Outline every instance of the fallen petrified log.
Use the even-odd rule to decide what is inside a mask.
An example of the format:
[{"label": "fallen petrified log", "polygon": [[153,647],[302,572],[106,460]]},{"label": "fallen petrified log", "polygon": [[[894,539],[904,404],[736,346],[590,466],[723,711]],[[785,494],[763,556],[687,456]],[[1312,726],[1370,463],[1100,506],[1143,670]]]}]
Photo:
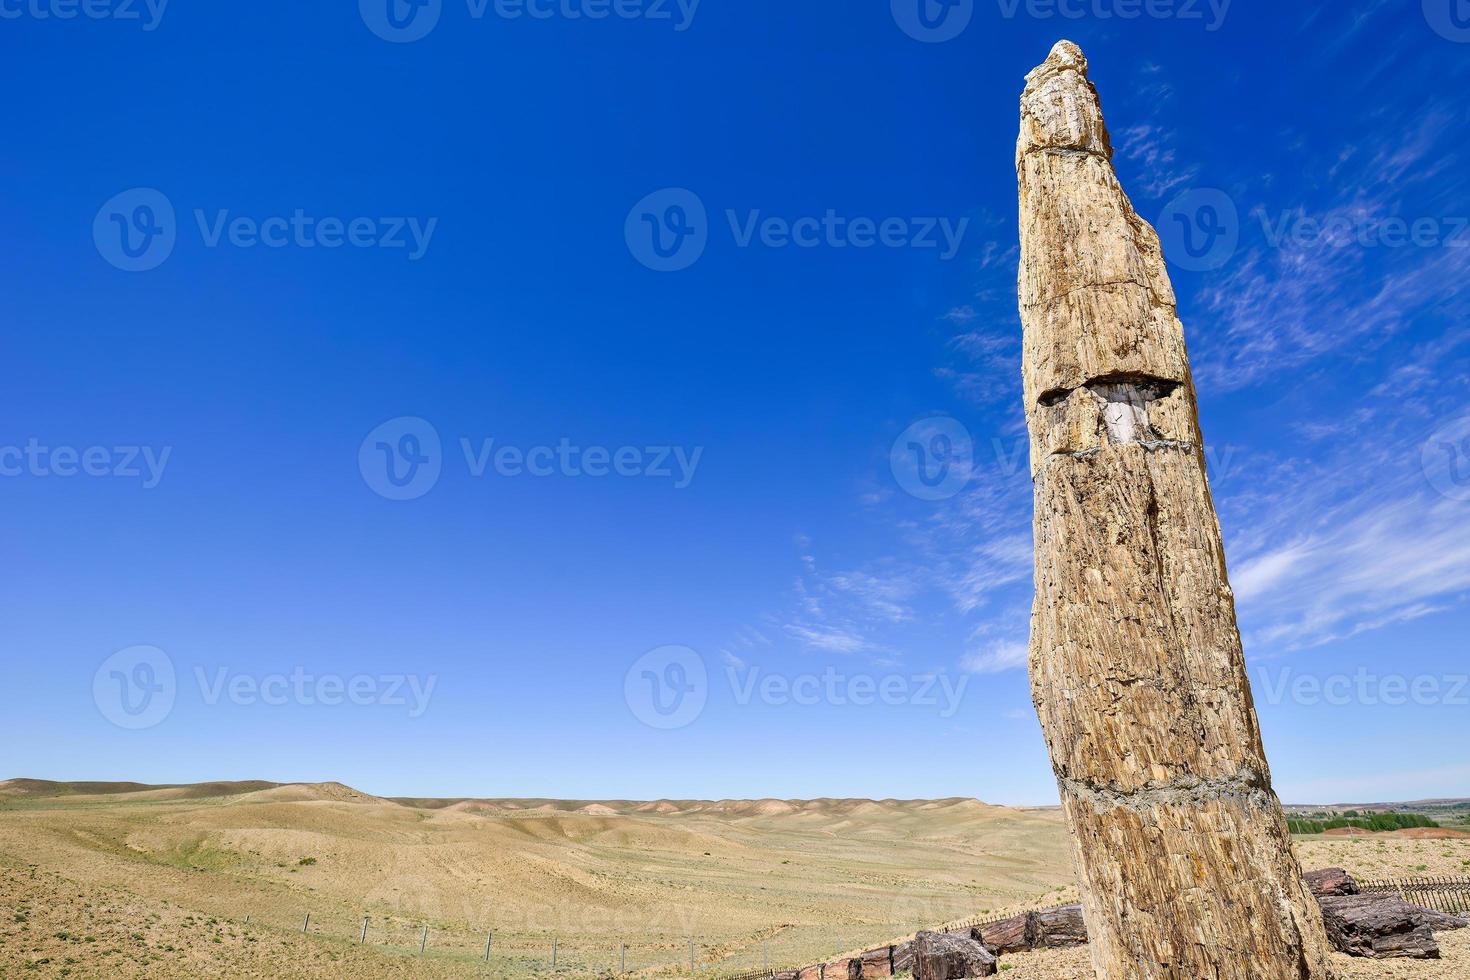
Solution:
[{"label": "fallen petrified log", "polygon": [[825,964],[823,972],[823,980],[862,980],[862,959],[845,958]]},{"label": "fallen petrified log", "polygon": [[893,967],[895,975],[900,975],[906,973],[912,974],[914,970],[914,957],[916,945],[915,941],[911,940],[896,945],[893,950]]},{"label": "fallen petrified log", "polygon": [[[1326,869],[1306,874],[1305,880],[1321,906],[1331,946],[1340,952],[1359,957],[1378,958],[1439,958],[1439,947],[1433,935],[1434,931],[1470,927],[1470,921],[1410,904],[1393,894],[1361,894],[1357,882],[1343,869]],[[973,929],[970,935],[996,957],[1038,949],[1072,947],[1088,943],[1088,935],[1080,904],[1022,914],[1005,920]]]},{"label": "fallen petrified log", "polygon": [[1319,897],[1356,895],[1361,892],[1354,878],[1342,868],[1330,868],[1306,873],[1304,878],[1313,895]]},{"label": "fallen petrified log", "polygon": [[799,980],[801,973],[798,969],[787,971],[777,972],[773,974],[772,980]]},{"label": "fallen petrified log", "polygon": [[1337,949],[1354,956],[1378,959],[1395,958],[1440,959],[1440,950],[1434,936],[1434,928],[1446,928],[1441,922],[1446,919],[1461,923],[1453,928],[1463,927],[1463,921],[1411,905],[1392,894],[1326,896],[1319,899],[1329,939]]},{"label": "fallen petrified log", "polygon": [[894,947],[889,946],[867,951],[860,958],[860,971],[859,975],[862,980],[875,980],[875,978],[887,978],[895,975],[894,962]]},{"label": "fallen petrified log", "polygon": [[980,942],[994,955],[998,956],[1027,951],[1031,948],[1027,936],[1027,925],[1030,914],[1022,914],[997,923],[972,929],[972,938]]},{"label": "fallen petrified log", "polygon": [[1088,944],[1088,935],[1080,903],[1018,915],[994,924],[972,929],[971,937],[982,944],[994,955],[998,956],[1038,949],[1055,948],[1067,948]]},{"label": "fallen petrified log", "polygon": [[949,933],[920,932],[914,941],[913,974],[915,980],[955,980],[959,978],[984,977],[995,975],[998,971],[997,959],[981,943],[966,937]]},{"label": "fallen petrified log", "polygon": [[1027,923],[1027,939],[1031,949],[1069,948],[1088,944],[1088,934],[1083,915],[1082,907],[1079,903],[1030,913]]}]

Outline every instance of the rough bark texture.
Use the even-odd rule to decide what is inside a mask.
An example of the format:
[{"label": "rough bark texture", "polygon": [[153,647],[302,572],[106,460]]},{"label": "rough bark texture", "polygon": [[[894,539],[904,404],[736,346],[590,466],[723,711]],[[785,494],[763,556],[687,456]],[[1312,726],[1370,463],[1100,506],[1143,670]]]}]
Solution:
[{"label": "rough bark texture", "polygon": [[969,938],[948,933],[921,932],[916,936],[913,974],[916,980],[954,980],[958,978],[984,977],[995,975],[998,970],[997,959],[981,944]]},{"label": "rough bark texture", "polygon": [[826,963],[823,968],[823,980],[861,980],[862,972],[860,959],[843,959]]},{"label": "rough bark texture", "polygon": [[914,961],[916,942],[911,940],[894,946],[893,959],[895,974],[914,973]]},{"label": "rough bark texture", "polygon": [[1021,227],[1020,306],[1024,329],[1025,392],[1035,485],[1036,595],[1030,661],[1033,690],[1073,837],[1095,970],[1101,980],[1321,980],[1331,975],[1322,918],[1305,885],[1271,781],[1251,696],[1217,520],[1207,482],[1193,381],[1175,299],[1155,232],[1133,210],[1111,167],[1112,148],[1084,56],[1075,45],[1062,41],[1027,79],[1017,154]]}]

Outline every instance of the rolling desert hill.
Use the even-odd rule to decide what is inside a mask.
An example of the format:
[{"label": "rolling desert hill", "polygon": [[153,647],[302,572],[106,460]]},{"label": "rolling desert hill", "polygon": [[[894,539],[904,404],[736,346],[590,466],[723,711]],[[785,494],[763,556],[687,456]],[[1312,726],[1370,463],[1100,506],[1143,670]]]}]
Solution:
[{"label": "rolling desert hill", "polygon": [[[0,977],[190,978],[205,976],[276,978],[604,977],[617,974],[621,946],[629,976],[684,976],[691,945],[702,976],[719,977],[771,964],[791,966],[866,948],[948,922],[1075,899],[1069,846],[1059,811],[1007,809],[972,800],[627,800],[386,799],[338,783],[286,784],[258,781],[163,786],[11,779],[0,788]],[[1297,850],[1307,867],[1343,866],[1361,878],[1464,874],[1470,867],[1470,839],[1323,836],[1298,839]],[[1441,964],[1334,960],[1346,980],[1461,980],[1470,961],[1470,934],[1447,936]],[[1015,980],[1080,980],[1091,975],[1085,949],[1018,956],[1005,967]]]},{"label": "rolling desert hill", "polygon": [[[193,786],[53,782],[19,779],[0,783],[0,876],[6,897],[51,895],[29,903],[25,922],[0,923],[0,973],[38,959],[69,963],[69,976],[181,976],[202,973],[197,944],[180,938],[198,928],[233,957],[260,958],[260,976],[320,975],[322,948],[351,961],[354,976],[391,976],[429,930],[427,959],[412,962],[454,975],[487,975],[480,961],[487,930],[495,930],[490,975],[527,976],[548,968],[553,938],[563,974],[590,975],[611,968],[623,944],[629,971],[671,968],[687,959],[690,940],[705,967],[732,971],[761,965],[767,947],[774,963],[819,958],[844,948],[1055,895],[1072,881],[1063,826],[1055,811],[1019,811],[968,800],[590,800],[384,799],[340,784],[212,783]],[[93,964],[94,944],[55,938],[94,935],[101,927],[98,909],[128,909],[127,917],[160,924],[158,937],[120,925],[113,955]],[[369,917],[369,942],[356,946],[363,916]],[[38,924],[47,916],[67,919],[46,931]]]}]

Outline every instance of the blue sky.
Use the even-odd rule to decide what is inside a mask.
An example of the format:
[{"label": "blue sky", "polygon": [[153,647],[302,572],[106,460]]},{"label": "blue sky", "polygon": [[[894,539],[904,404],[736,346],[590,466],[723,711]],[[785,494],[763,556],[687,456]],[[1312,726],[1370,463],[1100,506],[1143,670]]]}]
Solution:
[{"label": "blue sky", "polygon": [[7,384],[0,388],[0,501],[13,573],[0,597],[9,696],[0,720],[0,775],[183,781],[211,778],[338,779],[383,794],[583,797],[974,796],[1005,804],[1056,802],[1023,666],[1031,594],[1030,501],[1021,412],[1013,150],[1022,77],[1063,36],[1087,50],[1133,202],[1163,233],[1189,338],[1251,671],[1279,791],[1293,802],[1470,795],[1464,752],[1470,577],[1470,334],[1465,323],[1469,26],[1460,0],[1320,5],[1109,0],[893,4],[556,0],[374,4],[97,4],[73,19],[65,0],[3,0],[0,45],[12,82],[3,145]]}]

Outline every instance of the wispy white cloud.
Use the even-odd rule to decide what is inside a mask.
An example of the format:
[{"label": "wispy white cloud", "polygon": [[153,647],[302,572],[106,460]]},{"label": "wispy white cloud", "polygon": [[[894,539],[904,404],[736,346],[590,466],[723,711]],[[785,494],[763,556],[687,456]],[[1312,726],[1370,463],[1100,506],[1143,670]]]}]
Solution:
[{"label": "wispy white cloud", "polygon": [[1437,496],[1431,491],[1367,503],[1357,498],[1314,522],[1316,529],[1304,539],[1257,555],[1244,563],[1236,582],[1243,609],[1261,627],[1253,639],[1264,646],[1291,649],[1314,646],[1434,613],[1470,592],[1470,505]]},{"label": "wispy white cloud", "polygon": [[1143,123],[1124,129],[1115,136],[1115,142],[1125,160],[1131,163],[1137,172],[1130,184],[1131,190],[1152,199],[1162,199],[1177,189],[1191,185],[1199,176],[1200,168],[1196,165],[1182,165],[1177,158],[1177,150],[1173,144],[1172,129],[1153,123]]},{"label": "wispy white cloud", "polygon": [[1027,667],[1028,647],[1025,642],[1007,642],[995,645],[985,650],[966,655],[961,662],[961,668],[969,673],[984,674],[998,673]]},{"label": "wispy white cloud", "polygon": [[853,631],[837,628],[821,626],[810,626],[792,623],[785,626],[786,631],[810,647],[822,651],[847,654],[854,654],[862,652],[870,648],[868,641],[861,635]]}]

